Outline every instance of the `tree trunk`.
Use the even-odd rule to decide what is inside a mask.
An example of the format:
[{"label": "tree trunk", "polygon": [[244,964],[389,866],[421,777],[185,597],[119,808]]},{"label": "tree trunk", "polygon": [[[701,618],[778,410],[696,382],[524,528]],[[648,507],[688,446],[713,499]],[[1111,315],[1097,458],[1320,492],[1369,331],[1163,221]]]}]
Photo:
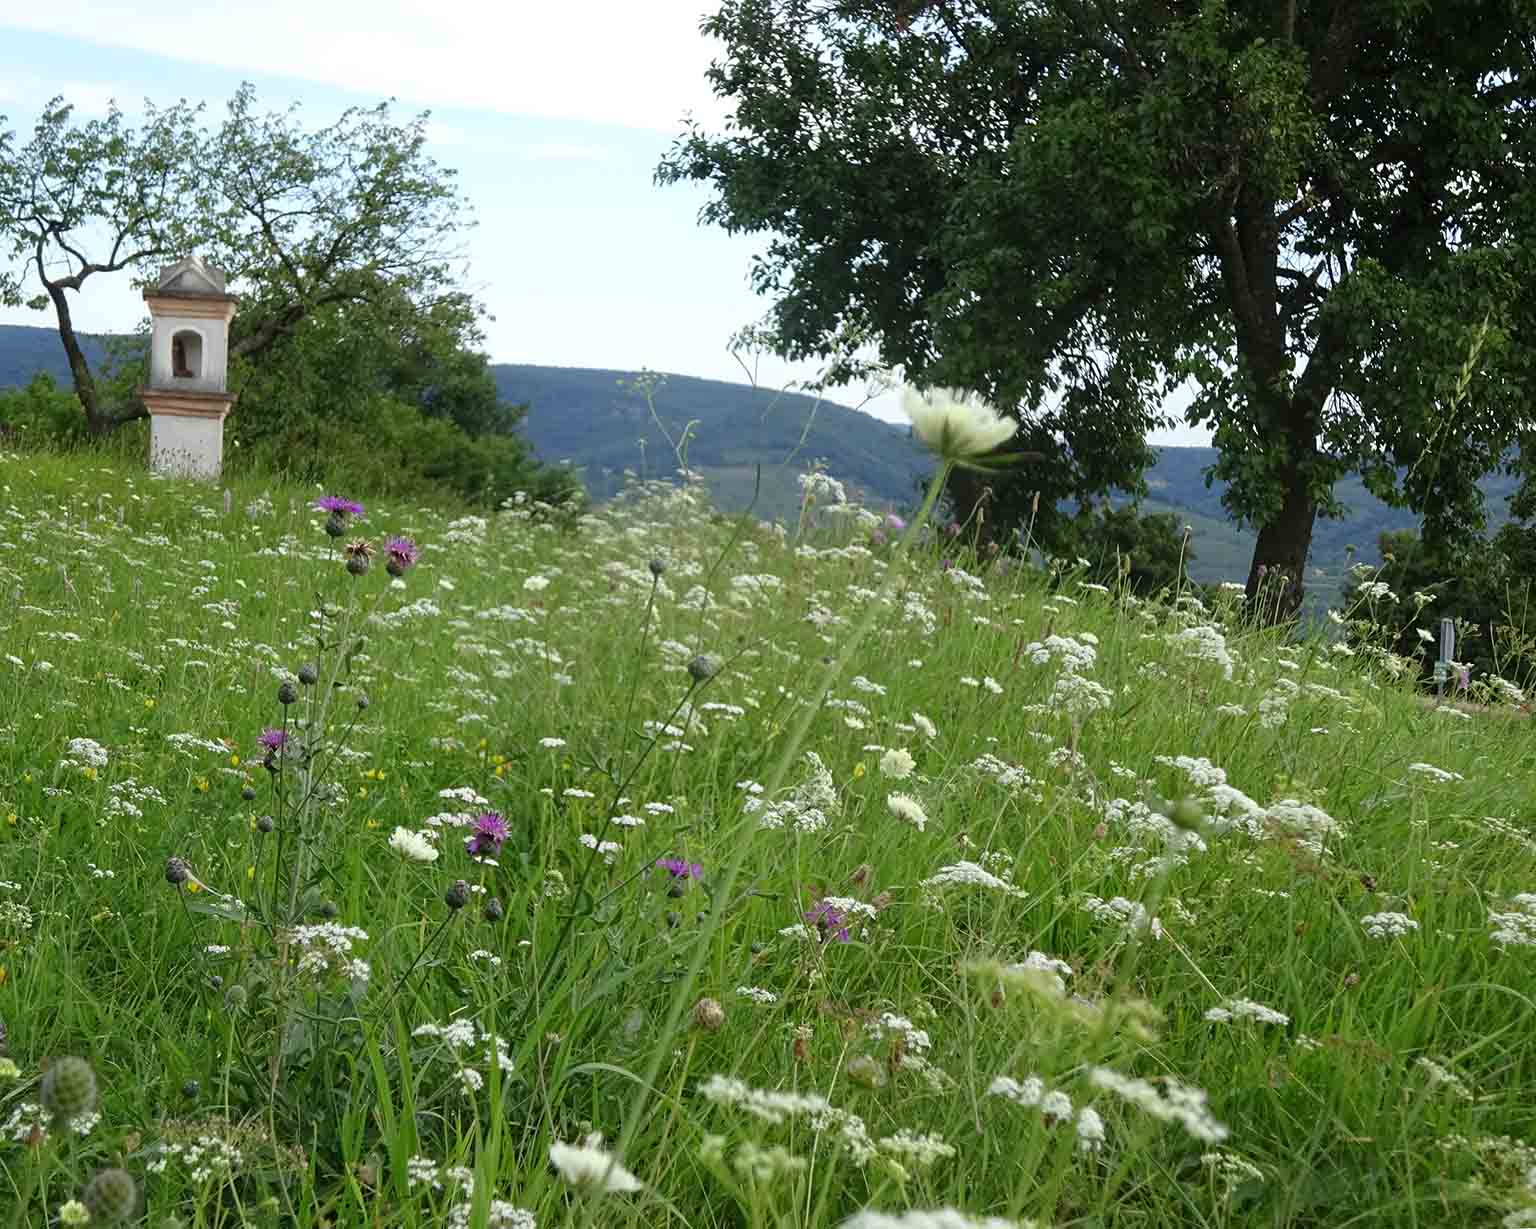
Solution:
[{"label": "tree trunk", "polygon": [[88,429],[92,436],[100,437],[109,433],[116,424],[112,419],[101,412],[95,381],[86,358],[76,338],[66,291],[58,285],[45,281],[45,285],[56,310],[58,330],[69,364],[75,391],[85,411]]},{"label": "tree trunk", "polygon": [[1304,476],[1294,462],[1287,463],[1282,475],[1285,491],[1278,514],[1259,529],[1246,586],[1249,607],[1259,621],[1267,624],[1287,621],[1296,615],[1304,598],[1305,576],[1317,509]]}]

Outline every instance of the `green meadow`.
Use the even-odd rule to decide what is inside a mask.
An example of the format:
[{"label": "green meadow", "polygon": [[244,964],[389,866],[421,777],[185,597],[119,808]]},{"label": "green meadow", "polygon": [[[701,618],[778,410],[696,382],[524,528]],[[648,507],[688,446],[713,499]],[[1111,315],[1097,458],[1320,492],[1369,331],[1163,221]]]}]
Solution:
[{"label": "green meadow", "polygon": [[[0,454],[0,1226],[787,1227],[1536,1226],[1536,740],[1512,709],[1439,706],[1400,681],[1391,656],[1243,624],[1236,595],[1216,610],[1183,593],[1148,601],[1083,583],[1070,569],[1002,568],[856,509],[817,509],[784,527],[713,513],[702,493],[657,483],[587,511],[514,501],[483,518],[242,477],[226,492],[90,457]],[[324,494],[360,501],[363,514],[315,510]]]}]

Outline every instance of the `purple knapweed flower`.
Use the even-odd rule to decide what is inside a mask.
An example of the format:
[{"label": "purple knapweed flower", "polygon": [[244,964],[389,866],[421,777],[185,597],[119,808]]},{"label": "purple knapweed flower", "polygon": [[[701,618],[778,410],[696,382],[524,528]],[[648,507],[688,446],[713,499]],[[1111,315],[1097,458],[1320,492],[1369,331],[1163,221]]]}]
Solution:
[{"label": "purple knapweed flower", "polygon": [[409,537],[394,537],[387,541],[384,548],[386,559],[386,570],[393,576],[398,576],[415,564],[419,556],[418,547]]},{"label": "purple knapweed flower", "polygon": [[823,899],[803,915],[804,920],[819,931],[824,942],[830,939],[837,942],[846,943],[851,941],[845,915]]},{"label": "purple knapweed flower", "polygon": [[325,512],[335,516],[359,518],[363,518],[365,514],[363,505],[355,501],[332,495],[326,495],[317,500],[313,506],[315,510]]},{"label": "purple knapweed flower", "polygon": [[290,742],[290,736],[285,729],[277,728],[265,728],[257,739],[257,744],[264,751],[274,753],[282,751]]},{"label": "purple knapweed flower", "polygon": [[470,835],[465,842],[466,851],[473,856],[493,856],[499,853],[502,845],[509,835],[509,828],[502,816],[495,812],[481,813],[475,820]]},{"label": "purple knapweed flower", "polygon": [[885,516],[885,523],[887,527],[895,531],[902,531],[906,529],[906,522],[898,515],[892,513]]},{"label": "purple knapweed flower", "polygon": [[654,864],[659,868],[665,869],[673,880],[701,879],[705,870],[702,865],[674,857],[659,857]]}]

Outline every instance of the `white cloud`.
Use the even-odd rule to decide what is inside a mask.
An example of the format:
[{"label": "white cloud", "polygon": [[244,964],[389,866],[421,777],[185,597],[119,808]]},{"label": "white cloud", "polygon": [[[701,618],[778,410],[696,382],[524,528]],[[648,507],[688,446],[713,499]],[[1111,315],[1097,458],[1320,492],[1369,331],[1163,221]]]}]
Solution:
[{"label": "white cloud", "polygon": [[58,0],[51,4],[15,6],[0,19],[4,26],[61,35],[251,74],[293,76],[375,97],[395,97],[414,105],[467,108],[553,119],[581,120],[675,134],[686,110],[711,123],[722,114],[703,76],[716,48],[697,29],[712,0],[465,0],[441,6],[418,0],[272,0],[246,5],[158,0]]}]

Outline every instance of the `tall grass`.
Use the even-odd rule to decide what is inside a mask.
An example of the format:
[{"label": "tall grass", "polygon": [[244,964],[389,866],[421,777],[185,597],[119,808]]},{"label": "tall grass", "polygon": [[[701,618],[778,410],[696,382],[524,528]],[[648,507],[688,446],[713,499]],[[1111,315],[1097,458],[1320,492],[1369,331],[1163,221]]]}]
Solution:
[{"label": "tall grass", "polygon": [[[309,491],[241,478],[228,494],[70,458],[0,459],[0,1009],[14,1075],[0,1075],[0,1224],[68,1221],[98,1170],[125,1169],[142,1195],[128,1222],[209,1226],[666,1225],[954,1225],[976,1216],[1053,1225],[1487,1225],[1529,1214],[1535,1178],[1536,817],[1529,727],[1425,706],[1374,660],[1241,624],[1186,597],[1144,603],[1060,573],[983,565],[915,536],[905,557],[855,510],[801,536],[713,516],[692,491],[652,486],[570,525],[528,501],[478,519],[368,501],[366,518],[333,542]],[[60,1115],[44,1095],[44,1073],[63,1056],[87,1059],[98,1078],[97,1118]],[[343,566],[351,535],[414,537],[422,559],[393,581],[378,554],[361,577]],[[495,811],[509,832],[467,851],[477,816]],[[257,737],[280,728],[294,741],[267,766]]]}]

